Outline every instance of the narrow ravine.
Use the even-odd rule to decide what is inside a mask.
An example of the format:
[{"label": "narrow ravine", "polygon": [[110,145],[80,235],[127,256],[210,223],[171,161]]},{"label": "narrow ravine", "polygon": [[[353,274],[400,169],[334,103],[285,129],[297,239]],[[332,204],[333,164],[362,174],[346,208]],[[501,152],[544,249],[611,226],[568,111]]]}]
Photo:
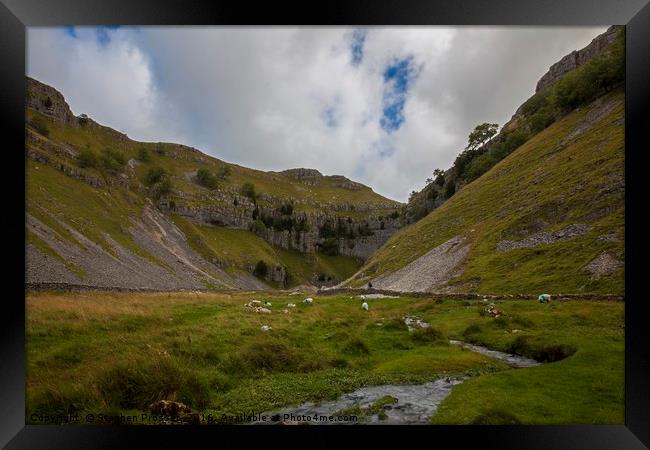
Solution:
[{"label": "narrow ravine", "polygon": [[[382,385],[365,387],[343,395],[337,399],[316,404],[312,402],[263,414],[272,418],[271,423],[346,424],[362,423],[367,424],[427,424],[435,414],[439,405],[452,391],[453,387],[470,378],[468,377],[453,378],[449,377],[422,384],[404,385]],[[529,358],[497,351],[460,341],[450,340],[451,345],[462,347],[474,352],[503,361],[514,368],[532,367],[541,363]],[[349,421],[349,415],[356,414],[354,410],[368,413],[360,416],[358,421]],[[386,402],[387,396],[393,399],[391,403]],[[324,419],[334,415],[334,420]],[[388,403],[378,407],[378,403]]]}]

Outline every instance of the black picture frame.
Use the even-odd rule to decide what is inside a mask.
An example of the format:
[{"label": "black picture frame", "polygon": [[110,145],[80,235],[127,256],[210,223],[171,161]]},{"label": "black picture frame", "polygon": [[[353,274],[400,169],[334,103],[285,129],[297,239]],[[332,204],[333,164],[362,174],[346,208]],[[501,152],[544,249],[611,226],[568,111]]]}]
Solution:
[{"label": "black picture frame", "polygon": [[[643,225],[643,150],[647,147],[646,130],[650,130],[650,5],[647,0],[530,0],[452,1],[394,0],[355,2],[331,1],[324,4],[264,3],[256,6],[247,2],[148,0],[0,0],[0,122],[4,162],[2,176],[4,210],[1,215],[4,247],[10,251],[3,271],[5,286],[0,317],[0,377],[0,444],[9,448],[97,448],[137,445],[133,439],[144,440],[147,447],[187,445],[189,439],[198,438],[213,445],[247,447],[252,437],[267,445],[272,440],[312,447],[332,446],[360,439],[368,446],[375,444],[415,445],[416,440],[434,447],[448,439],[456,447],[473,443],[481,448],[550,448],[633,449],[650,447],[650,389],[650,353],[644,306],[645,299],[643,257],[648,247]],[[24,160],[20,149],[24,148],[24,121],[26,26],[105,25],[110,24],[133,25],[260,25],[264,24],[333,25],[626,25],[626,98],[625,103],[626,241],[625,425],[505,426],[490,426],[382,427],[348,427],[342,439],[340,427],[161,427],[25,426],[25,332],[24,274],[25,262],[24,187],[25,179]]]}]

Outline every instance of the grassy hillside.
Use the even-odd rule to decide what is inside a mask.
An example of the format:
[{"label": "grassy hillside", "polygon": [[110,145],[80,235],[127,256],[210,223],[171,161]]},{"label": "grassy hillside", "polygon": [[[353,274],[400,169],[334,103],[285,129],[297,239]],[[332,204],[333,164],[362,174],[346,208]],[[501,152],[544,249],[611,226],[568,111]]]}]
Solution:
[{"label": "grassy hillside", "polygon": [[[225,167],[229,173],[226,177],[218,177],[218,186],[212,190],[239,192],[242,185],[248,182],[253,183],[262,203],[266,197],[296,201],[298,209],[312,210],[326,203],[331,205],[362,204],[372,204],[383,205],[389,212],[398,207],[399,203],[388,199],[376,193],[369,187],[355,183],[354,189],[341,187],[341,180],[345,178],[338,176],[322,176],[309,186],[282,172],[265,172],[225,162],[205,154],[196,149],[179,144],[143,142],[134,141],[110,128],[104,127],[89,121],[86,125],[72,126],[53,119],[34,110],[27,109],[27,123],[38,131],[46,131],[40,137],[54,145],[63,145],[72,148],[75,152],[86,150],[100,160],[105,150],[112,150],[120,153],[125,160],[134,159],[139,161],[136,171],[138,181],[144,184],[147,171],[151,168],[162,168],[168,173],[176,190],[188,193],[199,193],[208,194],[210,190],[191,180],[189,175],[202,168],[216,174]],[[79,169],[83,173],[100,178],[108,176],[105,169],[93,166]],[[66,164],[75,163],[74,159],[46,151],[51,160]],[[147,155],[143,162],[140,157],[142,151]]]},{"label": "grassy hillside", "polygon": [[[313,170],[298,169],[281,172],[266,172],[230,164],[186,146],[168,143],[138,142],[85,116],[74,117],[60,92],[28,78],[26,119],[27,221],[28,262],[32,262],[28,277],[36,274],[40,281],[97,284],[97,276],[111,265],[122,271],[125,263],[133,275],[147,265],[148,279],[130,280],[130,287],[156,284],[155,278],[168,272],[186,280],[190,271],[200,278],[183,287],[237,287],[239,275],[250,275],[253,267],[261,261],[286,273],[286,286],[316,282],[340,281],[352,275],[360,266],[360,256],[350,251],[342,253],[336,248],[352,249],[357,242],[379,246],[400,223],[395,211],[401,204],[380,196],[368,187],[339,176],[325,176]],[[336,226],[337,220],[347,225],[341,232],[347,241],[331,239],[328,252],[321,252],[319,245],[327,236],[319,230],[325,225]],[[174,233],[174,225],[185,234],[162,249],[156,242]],[[260,277],[268,285],[279,287],[284,284],[276,277]],[[286,232],[292,233],[282,248],[282,235]],[[96,264],[98,256],[106,256],[103,266]],[[181,262],[186,272],[170,262]],[[153,209],[155,218],[146,222]],[[391,219],[391,223],[384,228],[384,221]],[[138,230],[147,236],[135,236]],[[196,254],[205,261],[196,260]]]},{"label": "grassy hillside", "polygon": [[[450,282],[460,291],[516,293],[530,293],[539,291],[624,293],[624,125],[624,93],[620,88],[584,107],[579,108],[533,137],[479,178],[470,183],[422,220],[399,231],[373,256],[349,284],[359,286],[383,274],[396,271],[454,236],[463,235],[472,243],[470,253],[462,267],[462,274]],[[497,244],[504,240],[516,241],[543,231],[549,233],[561,230],[573,224],[586,224],[589,228],[587,234],[558,242],[502,252],[497,250]],[[613,274],[594,279],[584,268],[603,252],[622,263]]]}]

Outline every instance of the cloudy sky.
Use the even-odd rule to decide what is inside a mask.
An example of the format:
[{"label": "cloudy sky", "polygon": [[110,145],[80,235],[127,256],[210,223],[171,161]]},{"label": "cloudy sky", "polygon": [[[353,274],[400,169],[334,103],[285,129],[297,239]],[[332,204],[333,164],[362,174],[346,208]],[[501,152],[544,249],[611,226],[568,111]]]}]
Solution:
[{"label": "cloudy sky", "polygon": [[70,27],[28,29],[28,75],[61,90],[75,114],[83,113],[138,140],[174,142],[192,146],[226,161],[264,170],[281,170],[297,167],[316,168],[325,174],[341,174],[363,183],[389,198],[405,201],[410,190],[420,189],[435,168],[448,168],[465,145],[469,132],[480,122],[506,123],[519,105],[533,93],[536,82],[554,62],[571,51],[583,47],[607,28],[579,27],[516,28],[512,27],[298,27]]}]

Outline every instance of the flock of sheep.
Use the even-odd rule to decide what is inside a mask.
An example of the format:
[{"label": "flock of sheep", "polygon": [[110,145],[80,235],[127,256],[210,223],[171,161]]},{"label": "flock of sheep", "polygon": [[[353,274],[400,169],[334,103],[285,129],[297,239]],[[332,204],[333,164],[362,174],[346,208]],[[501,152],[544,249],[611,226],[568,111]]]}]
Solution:
[{"label": "flock of sheep", "polygon": [[[266,314],[271,314],[271,310],[265,307],[268,307],[272,306],[271,302],[267,301],[263,303],[259,300],[253,300],[243,306],[257,313]],[[361,295],[360,298],[364,300],[361,306],[363,310],[368,311],[369,309],[369,305],[365,300],[365,296]],[[313,305],[313,298],[309,297],[304,299],[302,303],[308,305]],[[260,329],[265,332],[272,330],[272,326],[264,325]],[[297,304],[293,303],[288,303],[286,308],[295,308]],[[288,313],[288,309],[283,309],[284,314]]]}]

